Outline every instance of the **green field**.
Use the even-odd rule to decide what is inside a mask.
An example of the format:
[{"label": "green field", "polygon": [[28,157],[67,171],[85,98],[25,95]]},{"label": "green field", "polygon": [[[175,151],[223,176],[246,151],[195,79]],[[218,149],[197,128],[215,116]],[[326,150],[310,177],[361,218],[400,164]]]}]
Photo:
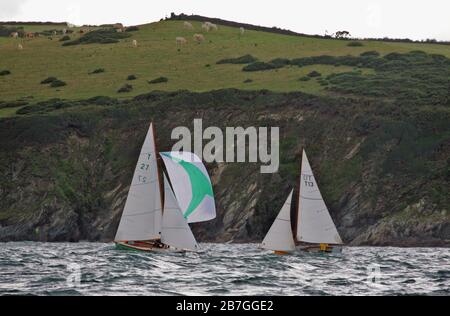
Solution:
[{"label": "green field", "polygon": [[[300,68],[291,66],[269,71],[245,72],[241,70],[244,65],[216,64],[217,60],[250,54],[262,61],[268,61],[275,58],[294,58],[323,55],[339,56],[344,55],[358,55],[363,52],[374,50],[383,55],[393,52],[404,53],[415,50],[420,50],[430,54],[439,54],[450,57],[450,45],[420,44],[393,42],[364,41],[363,47],[349,47],[347,41],[282,35],[257,31],[247,31],[241,37],[237,28],[219,26],[219,30],[205,33],[206,41],[200,44],[195,43],[192,38],[193,33],[201,33],[200,22],[193,22],[195,30],[191,31],[183,29],[183,21],[163,21],[140,26],[140,31],[131,32],[132,36],[114,44],[94,44],[63,47],[57,35],[52,41],[45,37],[33,39],[24,39],[0,38],[0,70],[11,70],[11,75],[0,77],[0,101],[10,101],[27,98],[36,102],[52,98],[79,99],[102,95],[120,98],[125,98],[156,90],[173,91],[183,89],[199,92],[225,88],[235,88],[248,90],[267,89],[280,92],[299,91],[315,94],[325,94],[325,89],[315,80],[301,82],[299,78],[314,70],[318,71],[324,76],[335,73],[352,71],[352,67],[345,66],[315,65]],[[66,82],[68,86],[53,88],[39,83],[51,75]],[[47,29],[55,29],[54,25],[25,26],[25,31],[41,31]],[[147,81],[161,76],[167,77],[169,82],[151,85]],[[117,93],[118,89],[126,83],[132,84],[133,90],[128,93]],[[184,36],[189,42],[183,46],[177,46],[174,39],[178,36]],[[1,109],[0,116],[8,116],[15,112],[10,109]],[[106,72],[93,75],[87,74],[98,68],[104,68]],[[128,82],[126,78],[133,73],[138,79]],[[134,39],[138,41],[138,47],[134,48],[131,43]],[[19,42],[24,48],[21,52],[17,48]],[[253,82],[243,83],[249,78]],[[78,33],[70,37],[80,37]]]}]

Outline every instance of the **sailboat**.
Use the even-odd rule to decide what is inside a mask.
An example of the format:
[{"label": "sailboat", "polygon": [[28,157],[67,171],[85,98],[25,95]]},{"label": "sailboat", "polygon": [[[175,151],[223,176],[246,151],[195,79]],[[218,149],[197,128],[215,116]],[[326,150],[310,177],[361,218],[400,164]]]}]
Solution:
[{"label": "sailboat", "polygon": [[[166,167],[162,185],[155,141],[153,124],[151,124],[140,153],[124,208],[114,241],[118,248],[145,251],[198,251],[199,246],[187,222],[197,222],[210,220],[216,217],[215,205],[210,178],[202,162],[195,154],[184,152],[179,153],[175,152],[160,153]],[[201,187],[199,190],[196,180],[201,172],[202,178]]]},{"label": "sailboat", "polygon": [[303,150],[297,203],[291,213],[291,206],[294,201],[293,194],[295,190],[292,190],[271,227],[265,237],[261,245],[262,248],[274,251],[277,254],[287,254],[296,250],[312,252],[341,252],[343,243],[321,194],[309,163],[305,150]]}]

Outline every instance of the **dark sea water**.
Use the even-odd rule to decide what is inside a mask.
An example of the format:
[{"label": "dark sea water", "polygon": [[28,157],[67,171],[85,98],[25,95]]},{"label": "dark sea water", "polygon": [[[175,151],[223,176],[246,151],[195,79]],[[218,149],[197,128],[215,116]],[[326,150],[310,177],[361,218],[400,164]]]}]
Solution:
[{"label": "dark sea water", "polygon": [[406,295],[410,294],[429,295],[450,295],[450,249],[440,248],[401,248],[347,247],[340,255],[300,254],[277,256],[257,248],[258,244],[201,244],[203,251],[199,253],[175,254],[146,253],[118,250],[111,244],[97,243],[43,243],[21,242],[17,243],[0,243],[0,295]]}]

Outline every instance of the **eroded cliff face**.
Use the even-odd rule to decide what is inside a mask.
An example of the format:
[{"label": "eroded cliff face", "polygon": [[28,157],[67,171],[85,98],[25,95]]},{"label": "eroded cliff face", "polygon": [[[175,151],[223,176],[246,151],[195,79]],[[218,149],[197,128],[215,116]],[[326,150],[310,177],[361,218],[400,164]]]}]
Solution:
[{"label": "eroded cliff face", "polygon": [[213,181],[218,215],[214,221],[192,225],[198,241],[233,242],[260,241],[267,231],[292,187],[296,185],[302,148],[306,148],[322,193],[344,241],[353,245],[450,245],[449,184],[450,171],[449,110],[439,108],[427,109],[416,108],[386,113],[384,105],[365,100],[325,99],[294,93],[286,94],[224,90],[206,93],[154,93],[116,104],[73,107],[60,111],[0,120],[0,198],[0,240],[73,241],[84,240],[109,241],[113,239],[124,204],[139,150],[150,122],[155,123],[158,149],[169,150],[174,142],[169,135],[175,126],[193,128],[193,118],[203,118],[203,127],[250,126],[276,126],[280,128],[280,169],[276,174],[260,174],[260,163],[212,163],[207,165]]}]

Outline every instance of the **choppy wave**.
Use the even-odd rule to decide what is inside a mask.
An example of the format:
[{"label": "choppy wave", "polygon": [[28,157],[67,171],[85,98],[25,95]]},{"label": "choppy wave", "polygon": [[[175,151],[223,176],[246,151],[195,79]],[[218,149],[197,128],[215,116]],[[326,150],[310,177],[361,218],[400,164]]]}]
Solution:
[{"label": "choppy wave", "polygon": [[346,247],[342,254],[297,254],[285,256],[277,256],[259,249],[256,244],[202,244],[203,251],[199,253],[176,254],[147,253],[118,250],[111,244],[95,243],[0,243],[0,295],[450,295],[450,249],[440,248]]}]

